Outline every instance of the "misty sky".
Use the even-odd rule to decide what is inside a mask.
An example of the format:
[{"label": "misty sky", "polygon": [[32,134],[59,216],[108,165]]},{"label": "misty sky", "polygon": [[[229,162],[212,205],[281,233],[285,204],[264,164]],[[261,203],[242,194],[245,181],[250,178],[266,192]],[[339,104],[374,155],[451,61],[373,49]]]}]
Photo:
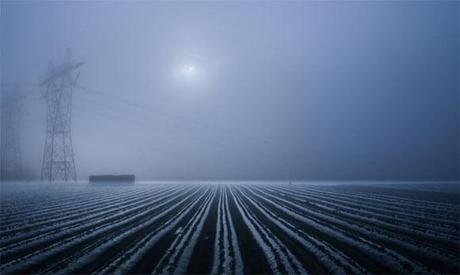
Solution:
[{"label": "misty sky", "polygon": [[144,179],[459,179],[459,1],[247,2],[83,2],[15,2],[1,1],[1,76],[4,83],[17,82],[26,97],[23,101],[22,158],[28,174],[39,176],[45,136],[45,102],[40,97],[40,82],[46,73],[49,58],[57,64],[63,61],[66,48],[71,47],[73,60],[84,62],[73,102],[73,141],[78,178],[84,179],[90,174],[115,173],[132,173]]}]

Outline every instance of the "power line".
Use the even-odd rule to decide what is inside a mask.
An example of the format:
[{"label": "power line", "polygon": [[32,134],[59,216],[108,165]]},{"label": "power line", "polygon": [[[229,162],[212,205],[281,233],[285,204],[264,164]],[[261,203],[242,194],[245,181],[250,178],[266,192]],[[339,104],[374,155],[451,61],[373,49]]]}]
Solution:
[{"label": "power line", "polygon": [[[150,106],[144,105],[118,96],[114,96],[113,94],[99,90],[89,88],[80,86],[77,86],[78,89],[86,92],[91,95],[96,95],[98,94],[104,96],[104,101],[108,99],[122,103],[124,107],[130,106],[149,113],[153,119],[157,119],[160,117],[167,119],[176,123],[180,123],[191,126],[196,127],[203,130],[210,131],[216,134],[221,135],[231,139],[245,142],[261,144],[266,144],[270,143],[270,141],[252,137],[243,137],[240,135],[236,136],[226,128],[215,126],[203,121],[201,121],[184,116],[175,114],[171,114],[167,112],[152,109]],[[100,101],[98,104],[100,105]]]},{"label": "power line", "polygon": [[[122,121],[131,126],[139,126],[138,129],[144,133],[153,126],[156,127],[155,130],[171,138],[176,138],[177,134],[183,134],[188,139],[200,140],[205,142],[209,146],[213,144],[218,146],[226,152],[230,152],[238,147],[242,149],[246,153],[255,152],[273,157],[279,160],[279,165],[289,168],[285,163],[282,155],[293,157],[297,153],[289,153],[280,151],[276,151],[269,147],[269,144],[262,144],[258,143],[260,150],[254,150],[253,143],[250,143],[239,140],[236,141],[226,136],[216,136],[212,137],[208,135],[199,134],[196,136],[191,136],[196,133],[194,130],[203,128],[193,127],[196,129],[187,129],[174,127],[172,128],[158,128],[158,126],[152,123],[153,116],[147,116],[131,115],[125,111],[122,112],[117,108],[109,104],[104,104],[109,108],[104,111],[106,112],[101,112],[101,109],[93,110],[87,106],[94,105],[99,107],[102,106],[98,100],[94,100],[95,104],[83,104],[85,110],[81,113],[88,113],[88,111],[109,120],[113,119],[118,122]],[[88,97],[81,97],[85,100],[89,100]],[[118,99],[119,102],[122,99]],[[77,110],[82,108],[76,108]]]}]

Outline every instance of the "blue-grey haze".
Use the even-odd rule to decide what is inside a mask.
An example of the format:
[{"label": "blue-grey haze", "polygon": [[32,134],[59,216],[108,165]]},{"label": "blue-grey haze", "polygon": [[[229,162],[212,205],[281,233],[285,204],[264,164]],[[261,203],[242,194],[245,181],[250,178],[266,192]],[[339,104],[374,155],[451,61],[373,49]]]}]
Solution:
[{"label": "blue-grey haze", "polygon": [[[459,1],[337,1],[201,2],[35,1],[1,1],[1,75],[3,83],[19,83],[21,92],[28,96],[23,100],[22,157],[27,172],[34,176],[39,176],[45,133],[45,106],[38,83],[43,79],[50,58],[57,64],[63,60],[66,48],[71,47],[74,60],[85,62],[79,80],[81,88],[74,91],[73,140],[78,178],[85,178],[90,174],[113,173],[133,173],[144,179],[399,179],[448,180],[459,179]],[[194,76],[184,72],[183,66],[193,66]]]}]

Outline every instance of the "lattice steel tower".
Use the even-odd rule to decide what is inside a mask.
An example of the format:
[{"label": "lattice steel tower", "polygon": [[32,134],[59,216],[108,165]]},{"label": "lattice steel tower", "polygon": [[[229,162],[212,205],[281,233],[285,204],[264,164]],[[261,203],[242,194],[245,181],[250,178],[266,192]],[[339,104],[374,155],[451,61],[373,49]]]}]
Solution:
[{"label": "lattice steel tower", "polygon": [[41,174],[41,179],[49,181],[63,181],[76,180],[76,173],[72,143],[71,130],[72,102],[72,91],[76,84],[79,74],[78,69],[84,63],[75,63],[70,60],[70,51],[68,50],[65,62],[62,65],[55,67],[50,64],[47,76],[41,85],[47,88],[44,94],[47,107],[47,122],[46,137]]},{"label": "lattice steel tower", "polygon": [[2,83],[1,88],[1,122],[0,165],[0,180],[16,180],[20,178],[21,174],[21,162],[20,139],[19,131],[20,125],[20,111],[21,113],[20,103],[22,96],[18,94],[18,89],[16,85],[7,85]]}]

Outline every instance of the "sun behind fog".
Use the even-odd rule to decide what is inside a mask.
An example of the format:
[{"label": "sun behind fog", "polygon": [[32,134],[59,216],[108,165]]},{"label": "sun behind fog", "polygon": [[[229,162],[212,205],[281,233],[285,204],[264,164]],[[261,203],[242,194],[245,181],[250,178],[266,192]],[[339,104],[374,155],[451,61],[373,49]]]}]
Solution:
[{"label": "sun behind fog", "polygon": [[187,64],[182,66],[181,70],[184,75],[184,76],[188,77],[192,77],[196,75],[197,73],[197,69],[195,65],[191,64]]}]

